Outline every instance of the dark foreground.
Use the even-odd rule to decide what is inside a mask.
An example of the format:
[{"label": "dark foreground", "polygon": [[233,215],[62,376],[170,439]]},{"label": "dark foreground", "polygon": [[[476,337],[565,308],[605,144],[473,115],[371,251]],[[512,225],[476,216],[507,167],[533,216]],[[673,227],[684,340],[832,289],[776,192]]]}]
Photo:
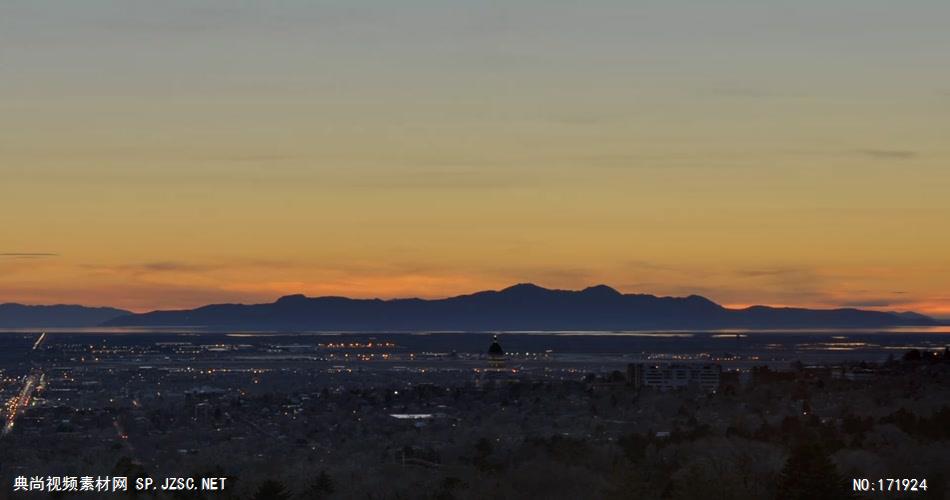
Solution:
[{"label": "dark foreground", "polygon": [[[700,361],[721,360],[724,372],[715,391],[693,387],[667,391],[635,386],[626,372],[624,356],[577,353],[561,355],[543,350],[510,352],[501,360],[475,352],[430,352],[378,338],[280,341],[247,337],[214,343],[207,338],[124,342],[94,337],[20,335],[1,337],[0,394],[4,402],[5,435],[0,440],[0,498],[454,498],[843,498],[855,494],[853,480],[903,479],[926,480],[926,490],[861,493],[871,498],[950,498],[950,361],[943,350],[901,351],[891,358],[863,364],[847,359],[802,364],[773,361],[771,369],[755,368],[756,354],[707,353]],[[14,492],[16,478],[127,476],[130,491],[123,493]],[[135,479],[149,477],[161,485],[167,477],[227,478],[223,491],[134,491]]]}]

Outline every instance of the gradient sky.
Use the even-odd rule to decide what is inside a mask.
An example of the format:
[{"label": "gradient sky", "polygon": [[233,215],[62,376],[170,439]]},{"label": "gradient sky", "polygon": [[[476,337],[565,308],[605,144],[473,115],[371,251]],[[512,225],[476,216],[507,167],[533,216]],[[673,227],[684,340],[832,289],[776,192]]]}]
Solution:
[{"label": "gradient sky", "polygon": [[272,1],[0,0],[0,302],[105,304],[141,310],[228,301],[268,301],[287,293],[438,297],[527,281],[567,289],[605,282],[623,291],[678,295],[698,293],[730,306],[758,303],[820,307],[853,306],[950,314],[950,1],[749,1]]}]

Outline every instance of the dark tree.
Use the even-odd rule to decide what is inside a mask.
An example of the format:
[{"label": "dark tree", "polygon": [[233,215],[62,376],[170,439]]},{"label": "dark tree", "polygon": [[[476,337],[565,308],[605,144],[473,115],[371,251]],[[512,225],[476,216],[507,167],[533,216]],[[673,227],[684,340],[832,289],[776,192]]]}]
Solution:
[{"label": "dark tree", "polygon": [[474,450],[474,464],[481,470],[487,470],[491,468],[491,464],[489,460],[490,457],[493,452],[493,446],[489,439],[483,437],[476,442]]},{"label": "dark tree", "polygon": [[792,449],[779,479],[777,500],[833,500],[851,498],[851,493],[844,480],[838,473],[826,450],[818,444],[810,442],[806,442],[797,445]]},{"label": "dark tree", "polygon": [[126,495],[131,498],[138,498],[139,492],[133,486],[138,478],[149,477],[143,466],[139,463],[133,461],[130,457],[122,456],[113,468],[113,476],[126,477],[129,485]]},{"label": "dark tree", "polygon": [[321,500],[329,498],[335,490],[333,481],[329,474],[324,470],[319,473],[304,490],[300,493],[299,498],[305,500]]},{"label": "dark tree", "polygon": [[649,444],[649,440],[643,434],[632,433],[622,437],[617,441],[627,459],[633,462],[639,462],[644,458],[646,449]]},{"label": "dark tree", "polygon": [[289,500],[291,495],[287,493],[283,484],[275,480],[265,480],[259,487],[253,497],[253,500]]},{"label": "dark tree", "polygon": [[460,489],[464,489],[467,485],[460,479],[456,477],[445,477],[442,481],[438,490],[434,496],[435,500],[453,500],[455,496],[454,492]]}]

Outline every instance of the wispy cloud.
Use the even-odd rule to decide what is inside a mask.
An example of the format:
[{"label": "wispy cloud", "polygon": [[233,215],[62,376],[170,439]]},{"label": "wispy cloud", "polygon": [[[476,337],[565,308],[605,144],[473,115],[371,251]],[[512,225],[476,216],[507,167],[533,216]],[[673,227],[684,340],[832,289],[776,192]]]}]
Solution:
[{"label": "wispy cloud", "polygon": [[159,272],[202,272],[220,268],[221,266],[217,265],[172,261],[157,261],[155,262],[149,262],[129,267],[140,271]]},{"label": "wispy cloud", "polygon": [[741,269],[736,271],[736,274],[743,277],[755,278],[762,277],[781,276],[800,273],[800,270],[792,268],[763,268],[761,269]]},{"label": "wispy cloud", "polygon": [[846,307],[864,308],[879,307],[887,307],[895,305],[894,301],[886,299],[877,299],[869,298],[869,299],[840,302],[839,306]]},{"label": "wispy cloud", "polygon": [[912,159],[918,156],[918,152],[907,150],[893,150],[871,149],[859,150],[859,153],[872,158],[886,160],[907,160]]},{"label": "wispy cloud", "polygon": [[463,190],[504,189],[519,187],[535,184],[536,180],[525,177],[513,176],[507,173],[503,174],[497,171],[480,169],[475,167],[459,166],[447,166],[447,167],[389,173],[380,173],[370,176],[363,175],[356,177],[340,178],[340,184],[358,188],[383,189],[436,189],[440,190],[451,189]]},{"label": "wispy cloud", "polygon": [[196,262],[173,260],[160,260],[110,266],[89,264],[81,267],[95,272],[116,273],[128,273],[134,275],[160,273],[189,273],[198,274],[221,270],[256,268],[261,269],[273,269],[290,267],[292,263],[287,261],[260,259],[244,259],[238,258],[219,262]]},{"label": "wispy cloud", "polygon": [[702,94],[723,97],[746,98],[758,98],[777,97],[782,95],[772,90],[760,88],[741,86],[721,86],[700,91]]},{"label": "wispy cloud", "polygon": [[0,257],[7,258],[22,259],[45,258],[53,257],[57,257],[60,255],[57,253],[39,252],[0,252]]}]

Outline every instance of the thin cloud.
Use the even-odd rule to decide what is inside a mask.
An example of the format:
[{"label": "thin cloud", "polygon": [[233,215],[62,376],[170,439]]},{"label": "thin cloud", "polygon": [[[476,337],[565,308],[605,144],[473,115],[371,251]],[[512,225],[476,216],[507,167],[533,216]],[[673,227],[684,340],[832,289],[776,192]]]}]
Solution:
[{"label": "thin cloud", "polygon": [[157,272],[203,272],[219,268],[220,266],[182,262],[170,261],[158,261],[145,263],[134,267],[138,270]]},{"label": "thin cloud", "polygon": [[246,155],[241,155],[205,158],[211,161],[242,163],[262,163],[285,162],[302,159],[300,156],[275,154],[248,154]]},{"label": "thin cloud", "polygon": [[503,175],[496,172],[484,172],[474,169],[455,167],[451,167],[443,169],[433,169],[387,175],[362,176],[354,179],[341,179],[341,184],[359,188],[381,189],[458,189],[462,190],[503,189],[518,187],[534,183],[524,178],[517,178],[507,174]]},{"label": "thin cloud", "polygon": [[97,274],[120,274],[134,276],[139,276],[147,274],[174,273],[202,274],[216,271],[247,268],[270,269],[282,269],[292,266],[291,262],[287,261],[258,259],[237,259],[217,263],[177,261],[172,260],[164,261],[153,261],[138,263],[115,265],[83,264],[82,268]]},{"label": "thin cloud", "polygon": [[773,276],[780,276],[799,273],[801,271],[797,269],[787,268],[767,268],[763,269],[751,269],[737,270],[736,274],[740,276],[753,278]]},{"label": "thin cloud", "polygon": [[856,308],[873,307],[887,307],[896,305],[893,301],[885,299],[870,299],[866,300],[847,301],[838,304],[843,307],[852,307]]},{"label": "thin cloud", "polygon": [[703,94],[723,97],[746,98],[764,98],[781,96],[780,94],[770,90],[750,87],[731,87],[728,86],[724,87],[711,88],[702,92]]},{"label": "thin cloud", "polygon": [[646,260],[630,260],[625,263],[627,267],[637,270],[641,270],[645,269],[649,270],[666,271],[681,271],[678,269],[668,265]]},{"label": "thin cloud", "polygon": [[873,297],[861,298],[839,302],[839,305],[843,307],[869,308],[892,307],[902,307],[916,302],[915,299],[902,297]]},{"label": "thin cloud", "polygon": [[60,255],[57,253],[39,252],[0,252],[0,257],[25,259],[40,258],[57,257]]},{"label": "thin cloud", "polygon": [[859,153],[872,158],[886,160],[907,160],[912,159],[918,156],[918,153],[914,151],[904,150],[889,150],[869,149],[859,150]]}]

